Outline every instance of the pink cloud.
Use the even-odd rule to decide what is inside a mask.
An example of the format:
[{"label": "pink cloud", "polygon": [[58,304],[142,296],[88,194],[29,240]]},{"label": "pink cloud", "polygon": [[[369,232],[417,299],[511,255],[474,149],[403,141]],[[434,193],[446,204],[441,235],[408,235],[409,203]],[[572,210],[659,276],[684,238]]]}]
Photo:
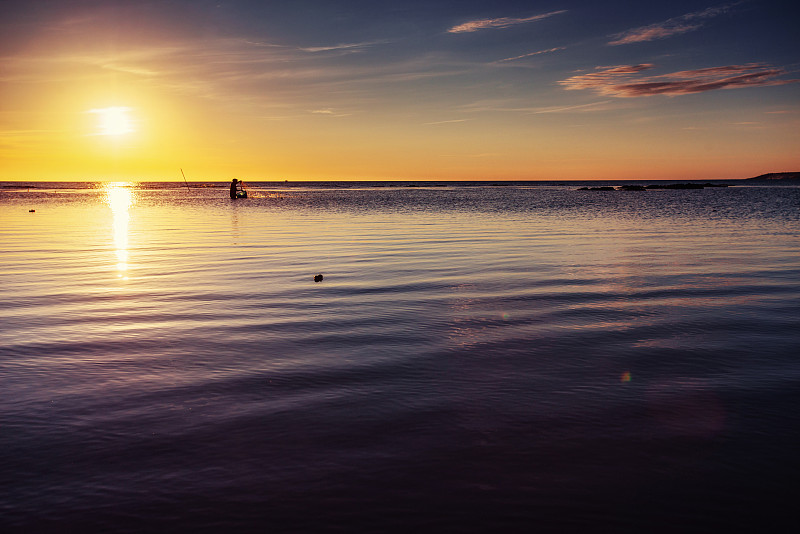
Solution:
[{"label": "pink cloud", "polygon": [[565,13],[567,10],[560,10],[524,18],[511,18],[507,17],[491,19],[485,19],[470,21],[453,27],[448,30],[449,33],[459,33],[474,32],[479,30],[495,28],[505,28],[511,26],[537,21],[559,14]]},{"label": "pink cloud", "polygon": [[614,35],[614,40],[610,41],[608,45],[619,45],[656,40],[696,30],[704,26],[704,20],[717,16],[728,11],[734,4],[708,8],[702,11],[690,13],[661,22],[633,29]]},{"label": "pink cloud", "polygon": [[647,64],[601,68],[595,72],[574,76],[558,82],[568,90],[577,90],[588,89],[603,95],[619,97],[635,97],[659,95],[684,95],[722,89],[763,86],[782,85],[800,81],[795,79],[786,80],[777,78],[787,72],[783,69],[761,64],[733,65],[675,72],[661,75],[639,77],[633,76],[640,72],[651,69],[654,65]]},{"label": "pink cloud", "polygon": [[637,65],[624,65],[612,67],[597,67],[601,69],[591,73],[573,76],[565,80],[560,81],[559,84],[565,86],[568,90],[593,89],[603,88],[614,85],[621,76],[625,76],[653,68],[653,64],[641,64]]}]

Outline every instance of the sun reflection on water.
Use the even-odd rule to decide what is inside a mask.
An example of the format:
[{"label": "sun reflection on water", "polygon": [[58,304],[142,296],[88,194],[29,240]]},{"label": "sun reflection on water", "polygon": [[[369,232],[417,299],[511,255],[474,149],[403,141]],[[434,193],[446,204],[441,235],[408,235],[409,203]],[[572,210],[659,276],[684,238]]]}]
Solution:
[{"label": "sun reflection on water", "polygon": [[117,259],[117,276],[127,281],[129,237],[129,209],[135,202],[134,183],[126,182],[113,182],[104,185],[106,196],[105,200],[111,209],[113,216],[113,229],[114,243]]}]

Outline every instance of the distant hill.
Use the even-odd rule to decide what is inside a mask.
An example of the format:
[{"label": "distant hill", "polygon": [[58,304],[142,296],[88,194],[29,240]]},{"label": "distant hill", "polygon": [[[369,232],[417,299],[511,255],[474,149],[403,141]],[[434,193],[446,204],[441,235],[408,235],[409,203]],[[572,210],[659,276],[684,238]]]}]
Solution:
[{"label": "distant hill", "polygon": [[743,181],[754,182],[783,183],[796,182],[800,183],[800,172],[783,172],[779,173],[770,173],[751,178],[746,179]]}]

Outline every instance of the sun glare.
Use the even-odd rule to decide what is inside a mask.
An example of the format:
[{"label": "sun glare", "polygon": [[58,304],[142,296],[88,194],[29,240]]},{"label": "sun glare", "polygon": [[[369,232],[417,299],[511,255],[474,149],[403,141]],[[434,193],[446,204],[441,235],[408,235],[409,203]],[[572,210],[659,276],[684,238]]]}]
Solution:
[{"label": "sun glare", "polygon": [[133,122],[129,113],[131,108],[125,107],[116,106],[112,107],[93,109],[89,112],[98,115],[97,131],[96,135],[113,136],[118,136],[130,133],[134,131]]}]

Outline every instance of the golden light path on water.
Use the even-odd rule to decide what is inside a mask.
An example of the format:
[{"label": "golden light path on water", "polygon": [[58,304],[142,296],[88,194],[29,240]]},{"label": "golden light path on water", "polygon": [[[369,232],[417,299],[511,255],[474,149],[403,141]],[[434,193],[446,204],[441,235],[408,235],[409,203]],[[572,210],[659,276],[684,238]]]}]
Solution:
[{"label": "golden light path on water", "polygon": [[117,258],[117,277],[127,281],[129,234],[129,209],[135,202],[135,195],[133,189],[134,184],[129,182],[113,182],[104,185],[106,196],[105,200],[111,209],[113,216],[113,233],[115,250]]}]

